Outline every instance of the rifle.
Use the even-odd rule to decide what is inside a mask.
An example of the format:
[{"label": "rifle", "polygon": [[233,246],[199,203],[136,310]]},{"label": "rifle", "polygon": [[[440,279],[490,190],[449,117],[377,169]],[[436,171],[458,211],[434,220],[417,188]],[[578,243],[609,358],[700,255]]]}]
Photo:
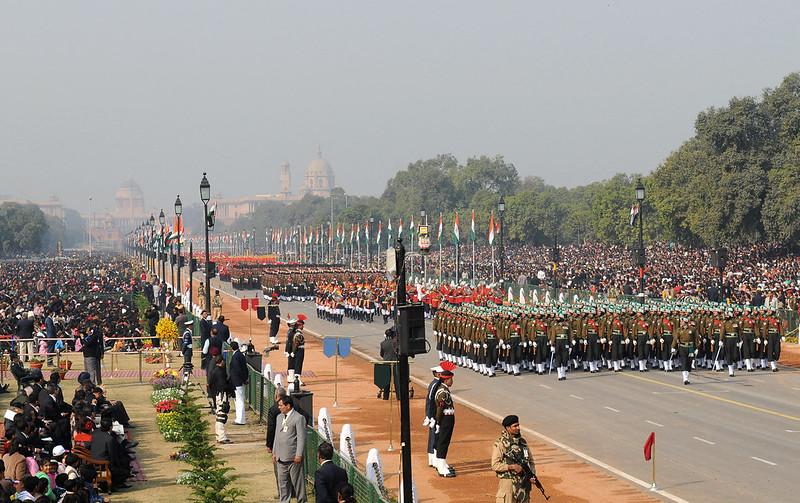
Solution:
[{"label": "rifle", "polygon": [[539,490],[545,498],[545,500],[549,500],[549,496],[547,495],[543,486],[541,482],[536,475],[532,470],[529,463],[524,458],[515,460],[519,466],[523,469],[523,483],[530,492],[531,485],[535,485]]}]

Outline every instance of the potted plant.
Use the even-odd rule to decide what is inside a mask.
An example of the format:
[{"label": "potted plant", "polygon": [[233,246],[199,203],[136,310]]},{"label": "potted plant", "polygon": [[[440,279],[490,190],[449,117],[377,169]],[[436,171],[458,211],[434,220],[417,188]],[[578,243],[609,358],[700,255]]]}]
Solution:
[{"label": "potted plant", "polygon": [[29,362],[29,367],[32,368],[40,369],[44,366],[44,361],[36,357],[33,357]]},{"label": "potted plant", "polygon": [[72,361],[67,359],[63,359],[59,361],[59,369],[62,369],[66,371],[70,370],[72,366]]}]

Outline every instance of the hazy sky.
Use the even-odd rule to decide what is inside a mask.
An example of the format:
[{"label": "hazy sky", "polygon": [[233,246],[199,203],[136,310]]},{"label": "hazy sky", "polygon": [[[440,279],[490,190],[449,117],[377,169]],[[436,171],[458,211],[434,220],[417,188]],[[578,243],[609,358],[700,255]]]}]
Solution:
[{"label": "hazy sky", "polygon": [[412,161],[451,152],[461,160],[477,154],[503,154],[523,176],[536,175],[553,184],[572,186],[608,177],[617,172],[649,172],[692,133],[696,114],[705,107],[725,105],[731,96],[757,95],[800,67],[800,3],[740,1],[403,1],[206,1],[188,0],[66,1],[0,0],[0,194],[40,200],[57,193],[66,204],[85,214],[91,194],[99,207],[111,204],[114,191],[129,176],[142,185],[148,207],[171,207],[177,192],[187,205],[199,199],[198,187],[202,172],[207,170],[215,193],[227,196],[277,192],[278,167],[284,159],[292,164],[295,188],[319,143],[341,186],[353,194],[380,194],[391,175]]}]

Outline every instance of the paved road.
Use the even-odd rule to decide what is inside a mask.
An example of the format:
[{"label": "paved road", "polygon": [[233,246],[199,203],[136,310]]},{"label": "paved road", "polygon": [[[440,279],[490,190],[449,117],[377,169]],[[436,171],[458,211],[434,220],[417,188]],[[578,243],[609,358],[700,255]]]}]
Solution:
[{"label": "paved road", "polygon": [[[527,374],[517,377],[503,375],[490,379],[468,370],[457,369],[454,390],[457,397],[502,415],[513,412],[520,415],[524,425],[643,481],[651,480],[651,464],[643,462],[642,445],[651,431],[657,432],[657,480],[660,488],[688,501],[728,502],[733,501],[797,501],[793,482],[800,462],[800,371],[783,368],[780,372],[739,373],[731,380],[726,373],[694,372],[691,387],[683,387],[680,372],[634,372],[590,374],[580,371],[571,373],[566,381],[558,382],[555,377]],[[346,320],[341,326],[316,319],[314,303],[282,303],[283,314],[304,312],[309,318],[306,328],[317,333],[351,336],[354,347],[376,358],[385,327],[381,322],[369,324]],[[435,352],[415,358],[411,374],[427,381],[430,367],[438,363]],[[251,297],[254,292],[236,292]],[[428,326],[429,341],[433,334]]]}]

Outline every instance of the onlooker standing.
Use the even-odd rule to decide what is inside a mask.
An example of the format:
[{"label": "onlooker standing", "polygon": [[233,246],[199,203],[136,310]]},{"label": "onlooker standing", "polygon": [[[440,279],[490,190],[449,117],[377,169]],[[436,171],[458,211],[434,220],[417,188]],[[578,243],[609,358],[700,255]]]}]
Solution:
[{"label": "onlooker standing", "polygon": [[307,503],[304,468],[302,462],[306,439],[306,422],[304,417],[293,409],[293,399],[289,396],[284,396],[277,402],[281,413],[278,417],[272,455],[277,467],[278,477],[279,501],[283,503],[289,503],[294,494],[298,503]]},{"label": "onlooker standing", "polygon": [[103,338],[101,327],[94,325],[89,328],[87,333],[83,340],[82,351],[84,355],[84,365],[86,370],[90,375],[92,382],[96,385],[102,384],[101,369],[101,359],[104,353]]},{"label": "onlooker standing", "polygon": [[222,314],[222,308],[223,302],[219,290],[215,290],[214,296],[212,300],[212,318],[216,320],[220,318]]},{"label": "onlooker standing", "polygon": [[[380,345],[380,355],[383,360],[389,362],[397,362],[398,358],[396,350],[396,332],[393,326],[385,331],[385,338]],[[396,365],[394,363],[390,364],[391,378],[394,382],[395,393],[398,400],[399,400],[399,392]],[[391,381],[379,392],[379,396],[382,396],[383,400],[388,400],[391,386]]]},{"label": "onlooker standing", "polygon": [[235,392],[235,406],[236,410],[234,424],[239,425],[245,425],[246,423],[244,388],[247,383],[249,378],[246,359],[245,355],[241,352],[238,341],[231,341],[230,346],[233,351],[229,367],[229,373],[231,384]]},{"label": "onlooker standing", "polygon": [[230,408],[228,398],[230,390],[230,384],[226,371],[224,358],[220,355],[216,355],[213,360],[214,364],[209,375],[208,384],[209,396],[214,396],[214,404],[216,416],[215,428],[215,432],[217,443],[226,444],[232,443],[228,437],[225,428],[227,421],[227,416]]},{"label": "onlooker standing", "polygon": [[[282,397],[286,396],[287,393],[285,388],[279,386],[276,387],[274,396],[275,402],[268,410],[267,423],[266,444],[268,453],[272,454],[274,444],[277,421],[278,416],[281,414],[278,403]],[[277,463],[275,462],[273,456],[273,466],[276,482],[276,486],[278,486],[278,476]]]},{"label": "onlooker standing", "polygon": [[531,480],[530,476],[535,477],[535,467],[533,458],[528,448],[526,440],[521,436],[518,415],[507,415],[502,422],[504,430],[500,437],[495,443],[492,450],[491,465],[492,469],[500,479],[496,499],[497,503],[526,503],[530,501]]},{"label": "onlooker standing", "polygon": [[28,311],[21,319],[17,321],[17,336],[19,347],[18,352],[23,362],[28,360],[34,356],[34,337],[33,333],[34,329],[34,315],[33,311]]},{"label": "onlooker standing", "polygon": [[337,490],[341,484],[348,484],[348,476],[345,470],[333,463],[332,459],[334,450],[332,445],[328,442],[322,442],[318,448],[318,459],[320,464],[315,474],[315,491],[317,503],[338,503],[337,494]]},{"label": "onlooker standing", "polygon": [[192,328],[194,323],[191,319],[184,322],[184,331],[182,335],[182,339],[181,352],[184,358],[184,369],[186,370],[190,369],[193,355],[193,330]]}]

